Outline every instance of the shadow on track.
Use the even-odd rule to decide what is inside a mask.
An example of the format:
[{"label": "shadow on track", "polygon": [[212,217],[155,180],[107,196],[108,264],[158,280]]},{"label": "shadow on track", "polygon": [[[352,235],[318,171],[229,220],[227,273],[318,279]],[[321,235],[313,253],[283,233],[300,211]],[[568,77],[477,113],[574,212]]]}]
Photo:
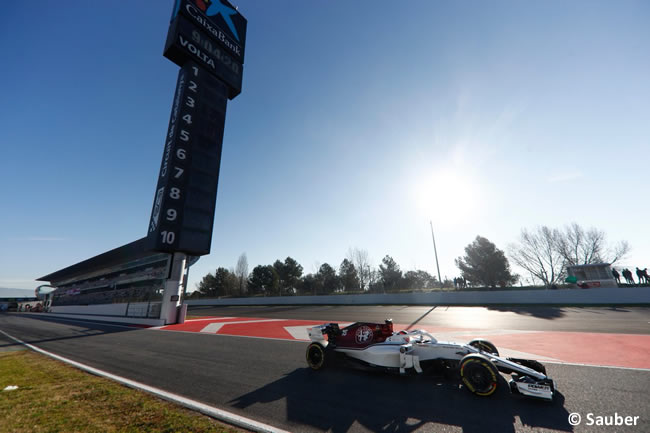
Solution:
[{"label": "shadow on track", "polygon": [[487,306],[488,311],[489,310],[504,312],[512,312],[518,314],[539,318],[552,320],[561,318],[566,315],[564,308],[560,307],[536,306],[515,306],[501,305],[499,306]]},{"label": "shadow on track", "polygon": [[256,404],[285,400],[288,422],[300,426],[310,426],[315,429],[337,433],[355,430],[355,425],[360,425],[371,431],[402,433],[412,432],[429,423],[458,426],[466,433],[498,432],[502,433],[515,432],[520,422],[526,426],[572,432],[573,428],[568,422],[568,412],[564,407],[564,397],[558,393],[554,402],[550,403],[511,395],[503,379],[497,394],[487,398],[475,397],[456,382],[442,378],[412,376],[402,377],[370,372],[353,371],[337,368],[316,372],[306,368],[299,368],[278,380],[254,391],[243,395],[229,402],[235,407],[243,409]]},{"label": "shadow on track", "polygon": [[629,312],[632,310],[623,307],[611,306],[606,308],[606,309],[610,311],[623,312]]},{"label": "shadow on track", "polygon": [[[132,331],[142,329],[141,327],[127,327],[124,325],[103,322],[83,322],[68,320],[63,318],[27,315],[21,315],[16,317],[34,320],[39,322],[54,323],[62,325],[74,326],[74,330],[67,333],[74,332],[74,335],[67,335],[58,337],[46,338],[27,338],[18,334],[13,330],[20,330],[20,327],[13,323],[11,328],[7,327],[5,330],[0,323],[0,329],[29,344],[36,344],[54,341],[58,341],[83,338],[101,335]],[[0,349],[15,346],[21,346],[23,345],[12,341],[4,344],[0,340]],[[31,328],[24,328],[30,332],[35,332],[40,333],[37,329]]]}]

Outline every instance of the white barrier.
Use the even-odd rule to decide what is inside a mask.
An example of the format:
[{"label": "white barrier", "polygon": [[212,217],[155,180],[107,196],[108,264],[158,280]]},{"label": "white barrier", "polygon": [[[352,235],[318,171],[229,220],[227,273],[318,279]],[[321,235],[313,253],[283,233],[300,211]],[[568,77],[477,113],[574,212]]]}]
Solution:
[{"label": "white barrier", "polygon": [[38,318],[59,318],[67,320],[76,321],[110,322],[117,323],[122,323],[125,325],[141,325],[153,327],[161,326],[165,325],[164,320],[160,319],[151,319],[131,317],[107,316],[103,316],[91,314],[71,314],[47,312],[35,313],[29,313],[21,312],[15,314],[32,316]]},{"label": "white barrier", "polygon": [[109,315],[112,316],[126,316],[127,303],[121,304],[117,303],[115,304],[85,305],[52,306],[50,310],[52,313],[75,314]]},{"label": "white barrier", "polygon": [[423,293],[379,294],[267,297],[235,298],[187,300],[184,302],[191,306],[209,305],[224,306],[268,305],[436,305],[515,305],[519,304],[574,305],[617,305],[650,304],[650,288],[643,287],[629,288],[602,288],[580,289],[542,290],[463,291],[428,292]]},{"label": "white barrier", "polygon": [[[139,302],[137,303],[125,303],[86,305],[52,306],[49,313],[38,313],[56,317],[100,321],[104,321],[155,326],[160,326],[165,324],[163,319],[147,317],[150,309],[155,305],[161,303]],[[159,316],[159,307],[156,315]]]}]

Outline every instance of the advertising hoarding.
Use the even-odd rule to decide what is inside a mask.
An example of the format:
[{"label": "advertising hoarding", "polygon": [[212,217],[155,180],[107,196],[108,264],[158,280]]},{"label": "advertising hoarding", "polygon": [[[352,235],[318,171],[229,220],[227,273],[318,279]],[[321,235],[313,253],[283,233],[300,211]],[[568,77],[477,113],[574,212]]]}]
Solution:
[{"label": "advertising hoarding", "polygon": [[171,23],[180,15],[185,17],[196,28],[206,33],[224,49],[228,55],[235,59],[240,64],[244,64],[244,54],[247,25],[247,21],[227,0],[176,0],[171,19]]},{"label": "advertising hoarding", "polygon": [[180,66],[189,60],[195,61],[229,86],[229,98],[232,99],[240,93],[243,73],[243,65],[230,56],[225,49],[206,33],[199,29],[182,16],[177,16],[170,26],[164,52],[164,56]]}]

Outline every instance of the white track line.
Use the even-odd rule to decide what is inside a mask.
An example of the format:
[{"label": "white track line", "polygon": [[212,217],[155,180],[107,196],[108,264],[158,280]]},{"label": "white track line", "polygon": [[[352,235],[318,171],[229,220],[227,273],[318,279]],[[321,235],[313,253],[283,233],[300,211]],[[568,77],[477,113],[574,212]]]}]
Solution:
[{"label": "white track line", "polygon": [[161,398],[175,403],[185,407],[242,428],[256,432],[267,433],[290,433],[290,432],[247,418],[216,408],[194,400],[147,385],[119,376],[97,369],[41,349],[12,336],[4,331],[0,330],[1,333],[13,340],[37,352],[58,360],[95,375],[110,379],[117,382],[132,388],[147,392]]},{"label": "white track line", "polygon": [[237,324],[253,324],[267,322],[271,322],[284,321],[284,319],[256,319],[252,320],[247,320],[228,322],[217,322],[211,323],[205,326],[200,332],[205,333],[218,333],[223,326]]},{"label": "white track line", "polygon": [[229,337],[242,338],[257,339],[279,341],[286,342],[303,343],[307,342],[304,340],[298,340],[285,338],[269,337],[250,336],[242,335],[226,334],[204,333],[192,331],[173,330],[152,328],[146,329],[149,330],[164,332],[181,333],[214,337]]},{"label": "white track line", "polygon": [[283,328],[286,332],[290,334],[294,340],[310,341],[308,333],[309,326],[288,326]]}]

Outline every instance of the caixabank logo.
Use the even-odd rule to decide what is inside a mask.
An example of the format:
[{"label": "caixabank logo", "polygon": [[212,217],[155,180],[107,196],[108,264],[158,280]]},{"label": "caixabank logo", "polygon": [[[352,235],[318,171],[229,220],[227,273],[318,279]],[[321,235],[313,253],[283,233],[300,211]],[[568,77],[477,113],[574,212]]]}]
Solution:
[{"label": "caixabank logo", "polygon": [[174,10],[172,16],[172,21],[180,14],[184,16],[207,34],[225,48],[232,57],[242,64],[244,60],[244,51],[246,34],[247,20],[226,0],[175,0]]}]

